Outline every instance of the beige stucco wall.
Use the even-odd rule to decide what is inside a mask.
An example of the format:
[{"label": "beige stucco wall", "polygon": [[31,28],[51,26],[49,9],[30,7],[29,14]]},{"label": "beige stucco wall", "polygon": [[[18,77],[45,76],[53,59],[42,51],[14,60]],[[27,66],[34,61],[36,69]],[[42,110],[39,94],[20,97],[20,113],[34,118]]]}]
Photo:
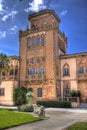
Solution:
[{"label": "beige stucco wall", "polygon": [[[64,80],[76,80],[76,58],[69,58],[65,59],[61,59],[61,79]],[[68,64],[70,68],[70,76],[63,76],[63,68],[64,64]]]},{"label": "beige stucco wall", "polygon": [[[70,89],[73,90],[77,90],[77,85],[78,87],[77,82],[77,77],[76,72],[77,74],[76,62],[76,58],[72,57],[74,58],[69,58],[69,57],[65,59],[61,59],[61,95],[63,98],[63,91],[64,87],[63,89],[64,85],[63,87],[63,81],[69,81],[70,85]],[[63,66],[66,64],[68,64],[70,69],[70,75],[68,76],[64,76],[63,73]]]},{"label": "beige stucco wall", "polygon": [[4,88],[5,93],[4,96],[0,96],[0,104],[3,105],[14,105],[13,98],[13,97],[14,83],[17,87],[18,82],[10,81],[2,81],[0,88]]}]

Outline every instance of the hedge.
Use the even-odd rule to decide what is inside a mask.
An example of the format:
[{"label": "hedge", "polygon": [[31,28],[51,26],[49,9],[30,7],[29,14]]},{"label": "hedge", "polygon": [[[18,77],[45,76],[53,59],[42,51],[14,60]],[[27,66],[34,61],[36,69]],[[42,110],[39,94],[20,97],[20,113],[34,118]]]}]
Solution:
[{"label": "hedge", "polygon": [[50,100],[46,101],[37,101],[37,105],[41,105],[45,107],[49,107],[58,108],[71,108],[71,102],[69,101],[63,101],[53,100]]}]

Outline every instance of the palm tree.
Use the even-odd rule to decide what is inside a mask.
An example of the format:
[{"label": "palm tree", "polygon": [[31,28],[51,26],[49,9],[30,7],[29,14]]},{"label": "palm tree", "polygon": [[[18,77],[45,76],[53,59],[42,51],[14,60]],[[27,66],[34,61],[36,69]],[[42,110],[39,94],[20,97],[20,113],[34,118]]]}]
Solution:
[{"label": "palm tree", "polygon": [[10,59],[6,54],[0,53],[0,83],[1,85],[2,77],[2,73],[3,73],[7,74],[9,70],[9,67]]}]

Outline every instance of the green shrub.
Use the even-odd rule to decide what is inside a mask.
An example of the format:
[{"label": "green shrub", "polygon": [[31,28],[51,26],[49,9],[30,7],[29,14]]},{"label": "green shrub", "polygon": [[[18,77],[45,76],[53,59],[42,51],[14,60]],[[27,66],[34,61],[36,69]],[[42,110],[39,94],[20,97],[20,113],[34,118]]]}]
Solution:
[{"label": "green shrub", "polygon": [[79,97],[80,99],[81,95],[81,92],[77,90],[72,90],[70,93],[71,97]]},{"label": "green shrub", "polygon": [[33,105],[31,104],[25,104],[27,105],[18,106],[18,110],[20,111],[27,112],[33,112],[34,110]]},{"label": "green shrub", "polygon": [[60,108],[71,108],[71,102],[69,101],[60,101],[56,100],[52,101],[54,100],[51,100],[47,101],[37,101],[37,105],[41,105],[45,107],[49,107]]},{"label": "green shrub", "polygon": [[15,89],[14,92],[14,97],[13,95],[14,99],[15,105],[21,105],[26,103],[26,97],[27,89],[24,87],[19,87]]}]

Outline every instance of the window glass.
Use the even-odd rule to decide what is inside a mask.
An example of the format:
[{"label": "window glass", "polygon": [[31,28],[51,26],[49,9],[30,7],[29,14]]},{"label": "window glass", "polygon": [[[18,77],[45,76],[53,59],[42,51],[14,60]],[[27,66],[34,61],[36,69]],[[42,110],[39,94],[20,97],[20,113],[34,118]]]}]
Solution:
[{"label": "window glass", "polygon": [[42,62],[41,61],[38,57],[37,62],[38,63]]},{"label": "window glass", "polygon": [[80,73],[84,73],[84,67],[82,65],[80,68],[79,66],[78,72]]},{"label": "window glass", "polygon": [[69,88],[65,88],[65,96],[68,96],[70,93],[70,89]]},{"label": "window glass", "polygon": [[1,88],[0,91],[0,96],[4,96],[5,94],[4,88]]},{"label": "window glass", "polygon": [[44,68],[40,68],[40,73],[43,74],[44,74]]},{"label": "window glass", "polygon": [[32,43],[34,46],[35,42],[35,38],[32,39]]},{"label": "window glass", "polygon": [[32,74],[32,69],[30,67],[28,70],[28,74]]},{"label": "window glass", "polygon": [[31,63],[34,64],[34,59],[33,60],[32,58]]},{"label": "window glass", "polygon": [[37,96],[40,97],[42,97],[42,88],[38,88],[37,92]]},{"label": "window glass", "polygon": [[38,69],[36,68],[34,68],[34,74],[38,74]]},{"label": "window glass", "polygon": [[32,43],[32,40],[30,39],[28,39],[28,47],[30,47]]},{"label": "window glass", "polygon": [[69,68],[64,68],[64,76],[68,76],[69,74]]},{"label": "window glass", "polygon": [[37,40],[37,44],[40,44],[40,37],[38,37]]}]

